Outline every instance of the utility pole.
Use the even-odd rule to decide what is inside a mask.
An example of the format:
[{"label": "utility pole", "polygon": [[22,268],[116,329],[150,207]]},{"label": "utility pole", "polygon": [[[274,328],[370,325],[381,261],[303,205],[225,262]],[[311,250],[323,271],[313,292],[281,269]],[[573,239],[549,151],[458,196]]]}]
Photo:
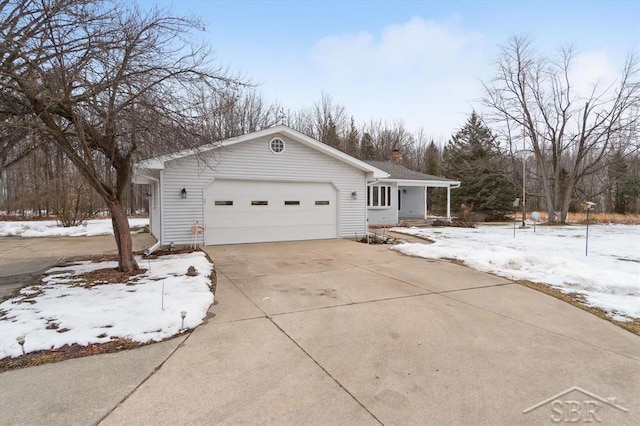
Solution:
[{"label": "utility pole", "polygon": [[526,121],[526,98],[525,94],[526,86],[525,82],[526,74],[524,71],[522,74],[522,109],[522,127],[523,125],[522,132],[523,145],[522,158],[522,180],[522,228],[525,228],[526,208]]},{"label": "utility pole", "polygon": [[522,188],[522,228],[526,227],[525,226],[526,212],[526,128],[524,124],[524,119],[523,122],[523,133],[522,135],[523,139],[522,172],[522,183],[523,181]]}]

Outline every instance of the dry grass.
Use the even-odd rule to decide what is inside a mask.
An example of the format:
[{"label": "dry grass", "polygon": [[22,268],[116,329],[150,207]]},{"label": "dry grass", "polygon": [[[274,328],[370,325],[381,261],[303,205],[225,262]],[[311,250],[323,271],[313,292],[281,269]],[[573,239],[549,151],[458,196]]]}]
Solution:
[{"label": "dry grass", "polygon": [[[634,224],[640,224],[640,214],[628,214],[606,213],[589,213],[589,219],[590,223],[602,223],[625,224],[629,225]],[[583,223],[587,218],[586,212],[570,212],[568,215],[567,223]],[[539,212],[542,222],[546,222],[548,219],[548,213],[540,211]],[[521,212],[516,213],[516,220],[522,220]],[[528,220],[532,220],[531,215],[532,212],[528,212],[526,216]]]},{"label": "dry grass", "polygon": [[[148,345],[155,342],[142,343],[138,343],[127,339],[119,338],[107,343],[95,344],[90,344],[86,346],[82,346],[77,344],[68,345],[55,349],[32,352],[22,356],[0,359],[0,373],[13,370],[40,365],[62,361],[70,359],[95,355],[113,353],[125,350],[129,350]],[[177,334],[162,341],[164,341],[188,334],[193,330],[186,329]]]},{"label": "dry grass", "polygon": [[115,284],[123,284],[121,283],[132,284],[138,280],[137,276],[146,273],[147,269],[140,269],[130,272],[121,272],[114,268],[103,268],[94,270],[74,276],[73,278],[80,279],[82,283],[81,286],[87,288],[108,283]]},{"label": "dry grass", "polygon": [[70,359],[92,355],[117,352],[123,350],[135,348],[143,345],[124,339],[118,339],[114,341],[102,344],[91,344],[86,346],[74,345],[66,345],[60,348],[53,350],[40,351],[28,353],[26,355],[10,358],[4,358],[0,360],[0,373],[12,370],[55,362]]},{"label": "dry grass", "polygon": [[620,321],[611,318],[606,311],[600,308],[589,306],[585,303],[584,295],[577,293],[565,293],[555,288],[545,284],[533,282],[526,280],[516,280],[517,283],[543,293],[564,301],[608,321],[609,321],[626,330],[632,333],[640,336],[640,319],[636,319],[628,322]]},{"label": "dry grass", "polygon": [[[634,224],[640,224],[640,214],[628,214],[604,213],[589,213],[589,220],[594,222],[601,223],[625,224],[629,225]],[[579,223],[586,221],[587,217],[585,212],[569,213],[569,221]]]}]

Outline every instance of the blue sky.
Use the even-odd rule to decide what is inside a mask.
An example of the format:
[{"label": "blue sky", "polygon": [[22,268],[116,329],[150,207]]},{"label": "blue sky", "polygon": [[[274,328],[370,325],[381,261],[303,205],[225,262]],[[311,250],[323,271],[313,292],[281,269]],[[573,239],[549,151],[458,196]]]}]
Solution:
[{"label": "blue sky", "polygon": [[359,123],[372,119],[403,120],[407,128],[414,131],[421,127],[428,134],[438,138],[447,138],[462,126],[473,108],[482,111],[477,101],[482,95],[481,80],[488,80],[493,74],[492,62],[496,57],[499,45],[505,44],[512,35],[525,35],[531,37],[537,50],[551,55],[561,46],[574,45],[578,51],[575,79],[586,88],[595,79],[613,79],[620,71],[627,54],[632,51],[640,53],[640,1],[306,1],[216,1],[140,0],[143,5],[158,5],[179,14],[199,17],[205,25],[206,32],[197,36],[206,40],[215,51],[218,63],[244,75],[259,85],[258,90],[269,101],[277,101],[287,108],[294,110],[310,106],[319,99],[322,91],[330,94],[335,101],[343,104]]}]

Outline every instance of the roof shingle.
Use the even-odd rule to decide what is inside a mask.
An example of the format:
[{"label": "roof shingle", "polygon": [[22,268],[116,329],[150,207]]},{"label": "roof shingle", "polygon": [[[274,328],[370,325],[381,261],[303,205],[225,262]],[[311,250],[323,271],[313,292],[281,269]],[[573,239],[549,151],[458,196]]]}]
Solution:
[{"label": "roof shingle", "polygon": [[389,161],[364,161],[367,163],[390,174],[390,179],[416,180],[433,181],[446,181],[455,182],[455,180],[422,173],[411,170],[399,164]]}]

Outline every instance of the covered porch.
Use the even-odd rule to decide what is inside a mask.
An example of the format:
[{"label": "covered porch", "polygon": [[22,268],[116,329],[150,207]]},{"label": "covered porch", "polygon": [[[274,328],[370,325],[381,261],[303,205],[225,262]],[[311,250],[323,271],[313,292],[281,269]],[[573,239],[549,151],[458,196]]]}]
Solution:
[{"label": "covered porch", "polygon": [[[404,181],[398,181],[398,188],[397,192],[398,202],[398,222],[414,220],[442,219],[451,220],[451,190],[459,187],[461,183],[457,182],[454,184],[438,182],[430,182],[418,181],[414,182]],[[439,215],[429,214],[430,207],[428,194],[430,188],[443,188],[446,192],[446,209],[444,217]]]},{"label": "covered porch", "polygon": [[372,161],[368,163],[388,173],[389,177],[373,181],[368,184],[367,197],[367,218],[369,226],[397,226],[401,221],[412,220],[429,220],[428,188],[446,188],[446,216],[442,219],[451,220],[451,190],[460,187],[460,182],[442,177],[425,174],[411,170],[395,162]]}]

